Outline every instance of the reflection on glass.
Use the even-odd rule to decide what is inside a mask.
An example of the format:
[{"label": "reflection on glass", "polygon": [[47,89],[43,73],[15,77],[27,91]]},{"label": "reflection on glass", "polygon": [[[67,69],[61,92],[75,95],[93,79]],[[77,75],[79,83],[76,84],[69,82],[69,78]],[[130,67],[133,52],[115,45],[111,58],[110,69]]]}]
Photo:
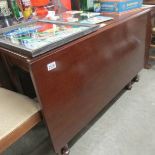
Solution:
[{"label": "reflection on glass", "polygon": [[36,23],[28,25],[25,27],[20,27],[12,30],[2,34],[0,38],[4,40],[4,38],[6,42],[9,42],[13,44],[22,46],[30,50],[36,50],[45,46],[56,42],[64,39],[75,34],[83,31],[88,29],[88,27],[79,26],[75,26],[55,24],[40,22],[36,22]]}]

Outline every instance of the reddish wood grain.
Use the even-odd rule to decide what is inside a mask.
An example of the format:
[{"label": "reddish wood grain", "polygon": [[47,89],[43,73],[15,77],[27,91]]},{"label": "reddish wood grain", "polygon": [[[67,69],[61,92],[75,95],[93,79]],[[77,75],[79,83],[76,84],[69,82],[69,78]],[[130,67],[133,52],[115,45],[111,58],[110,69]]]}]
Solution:
[{"label": "reddish wood grain", "polygon": [[[61,153],[61,148],[65,146],[80,130],[90,122],[92,118],[108,104],[120,91],[123,87],[129,83],[134,76],[144,67],[144,63],[148,61],[147,47],[149,43],[150,36],[146,34],[149,32],[149,24],[146,23],[150,20],[150,9],[143,9],[140,11],[135,11],[119,16],[113,16],[114,20],[106,22],[107,26],[102,28],[95,32],[44,54],[37,57],[33,58],[17,53],[13,50],[8,50],[0,47],[0,53],[14,64],[31,74],[36,92],[42,108],[42,112],[48,128],[54,148],[57,153]],[[57,68],[49,72],[47,70],[47,64],[54,61],[56,62]]]},{"label": "reddish wood grain", "polygon": [[[59,153],[61,148],[66,144],[84,127],[89,123],[92,118],[106,106],[121,90],[124,86],[125,87],[144,66],[146,37],[147,29],[147,21],[148,17],[146,13],[139,16],[129,19],[114,26],[111,25],[111,28],[103,30],[102,29],[92,35],[90,35],[79,40],[74,44],[65,47],[55,53],[51,53],[34,60],[31,65],[33,79],[41,102],[44,115],[56,153]],[[56,62],[57,68],[51,71],[47,71],[47,64],[52,62]]]}]

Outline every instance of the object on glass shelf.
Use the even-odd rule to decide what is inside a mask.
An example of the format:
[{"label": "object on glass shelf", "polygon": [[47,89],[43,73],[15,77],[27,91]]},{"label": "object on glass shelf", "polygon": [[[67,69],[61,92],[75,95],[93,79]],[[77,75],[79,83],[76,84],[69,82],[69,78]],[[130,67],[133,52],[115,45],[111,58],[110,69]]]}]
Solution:
[{"label": "object on glass shelf", "polygon": [[55,12],[56,10],[56,14],[61,14],[66,11],[69,10],[71,10],[71,1],[69,0],[54,0],[53,2],[55,7],[54,8]]},{"label": "object on glass shelf", "polygon": [[143,1],[141,0],[102,0],[101,3],[101,12],[112,13],[121,13],[130,11],[136,9],[141,8],[142,6]]},{"label": "object on glass shelf", "polygon": [[47,6],[46,4],[46,8],[49,10],[47,11],[54,11],[54,4],[53,0],[50,0],[48,4]]},{"label": "object on glass shelf", "polygon": [[13,20],[11,16],[3,16],[5,17],[0,17],[0,28],[8,27],[12,25],[13,25]]},{"label": "object on glass shelf", "polygon": [[80,1],[78,0],[71,0],[72,11],[73,10],[80,10]]},{"label": "object on glass shelf", "polygon": [[60,0],[61,5],[64,9],[65,7],[65,10],[71,10],[71,1],[69,0]]},{"label": "object on glass shelf", "polygon": [[20,9],[22,12],[24,18],[27,19],[31,17],[32,15],[32,9],[30,0],[17,0],[18,5]]},{"label": "object on glass shelf", "polygon": [[11,15],[11,12],[8,6],[8,2],[6,0],[2,0],[1,2],[0,0],[0,16],[5,16],[6,17]]},{"label": "object on glass shelf", "polygon": [[0,27],[6,27],[11,25],[12,23],[12,22],[11,12],[8,6],[8,2],[5,0],[1,1],[0,2],[0,25],[1,23]]},{"label": "object on glass shelf", "polygon": [[90,24],[97,24],[108,21],[114,19],[112,17],[102,16],[97,16],[95,17],[89,18],[85,20],[83,20],[79,23]]},{"label": "object on glass shelf", "polygon": [[94,0],[80,0],[80,9],[84,11],[93,11],[94,9]]},{"label": "object on glass shelf", "polygon": [[94,12],[101,12],[101,5],[100,0],[95,0],[94,3]]},{"label": "object on glass shelf", "polygon": [[77,23],[92,17],[99,16],[100,14],[101,13],[91,12],[80,11],[74,10],[70,10],[72,11],[66,11],[54,17],[58,17],[59,18],[54,18],[50,20],[56,20],[66,22],[77,22]]},{"label": "object on glass shelf", "polygon": [[22,17],[18,6],[16,0],[10,0],[10,6],[14,16],[17,20],[21,18]]},{"label": "object on glass shelf", "polygon": [[47,6],[48,5],[50,1],[48,0],[31,0],[31,3],[32,5],[35,9],[36,16],[40,17],[38,18],[43,18],[47,16],[48,14],[48,9],[44,6]]}]

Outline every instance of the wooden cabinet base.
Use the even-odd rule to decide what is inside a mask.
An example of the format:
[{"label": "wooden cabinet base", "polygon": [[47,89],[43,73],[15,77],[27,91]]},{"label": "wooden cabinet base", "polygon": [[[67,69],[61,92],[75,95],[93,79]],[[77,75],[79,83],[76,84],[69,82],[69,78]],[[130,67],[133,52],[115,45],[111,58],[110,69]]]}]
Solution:
[{"label": "wooden cabinet base", "polygon": [[[111,25],[111,28],[104,30],[100,30],[93,34],[79,40],[78,40],[71,44],[54,53],[50,53],[42,58],[32,61],[31,66],[31,75],[42,104],[44,116],[46,121],[53,144],[55,152],[59,153],[62,148],[83,128],[131,81],[135,78],[138,73],[144,66],[145,49],[147,28],[147,14],[144,14],[125,21],[116,25]],[[49,71],[47,66],[54,63],[56,67]],[[132,83],[128,85],[128,89],[131,89]]]},{"label": "wooden cabinet base", "polygon": [[83,129],[123,88],[133,80],[138,81],[136,76],[138,73],[144,66],[147,62],[148,55],[146,46],[149,46],[149,26],[148,21],[150,21],[150,10],[148,9],[115,17],[114,20],[107,22],[107,26],[101,28],[95,32],[49,52],[34,58],[30,58],[1,48],[0,51],[12,59],[14,63],[30,73],[38,99],[41,105],[41,110],[47,125],[54,150],[54,151],[60,155],[65,155],[69,154],[69,149],[67,145],[71,139]]}]

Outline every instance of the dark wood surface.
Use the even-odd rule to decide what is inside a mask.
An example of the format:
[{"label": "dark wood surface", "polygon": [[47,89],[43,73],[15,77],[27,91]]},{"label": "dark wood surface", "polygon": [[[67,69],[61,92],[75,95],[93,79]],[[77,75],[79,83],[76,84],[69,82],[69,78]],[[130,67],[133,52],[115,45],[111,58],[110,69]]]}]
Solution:
[{"label": "dark wood surface", "polygon": [[151,5],[155,5],[155,0],[144,0],[143,3],[146,4]]},{"label": "dark wood surface", "polygon": [[12,86],[11,81],[8,76],[8,72],[7,72],[4,64],[3,61],[2,57],[0,55],[0,87],[4,87],[8,89],[12,89]]},{"label": "dark wood surface", "polygon": [[[124,14],[120,16],[113,14],[114,20],[107,22],[107,26],[104,27],[93,33],[44,54],[34,58],[28,57],[17,53],[13,50],[11,51],[0,47],[0,53],[13,63],[28,72],[30,72],[36,92],[42,108],[42,113],[47,125],[55,152],[61,154],[61,149],[84,127],[105,107],[105,105],[109,103],[137,74],[147,63],[147,48],[149,41],[149,36],[146,35],[149,31],[149,24],[147,23],[150,19],[150,9],[143,9]],[[47,65],[52,62],[56,62],[57,68],[51,71],[47,71]]]},{"label": "dark wood surface", "polygon": [[[133,17],[117,22],[117,25],[111,24],[109,28],[101,29],[93,34],[76,41],[73,43],[62,48],[54,53],[49,53],[44,56],[33,60],[31,66],[32,72],[31,72],[41,104],[44,115],[53,144],[54,148],[57,153],[60,153],[60,148],[62,148],[84,127],[102,110],[105,106],[107,104],[125,87],[144,66],[145,60],[145,50],[147,30],[147,22],[150,14],[141,14],[141,15]],[[47,64],[52,62],[56,62],[57,68],[51,71],[47,71]]]}]

